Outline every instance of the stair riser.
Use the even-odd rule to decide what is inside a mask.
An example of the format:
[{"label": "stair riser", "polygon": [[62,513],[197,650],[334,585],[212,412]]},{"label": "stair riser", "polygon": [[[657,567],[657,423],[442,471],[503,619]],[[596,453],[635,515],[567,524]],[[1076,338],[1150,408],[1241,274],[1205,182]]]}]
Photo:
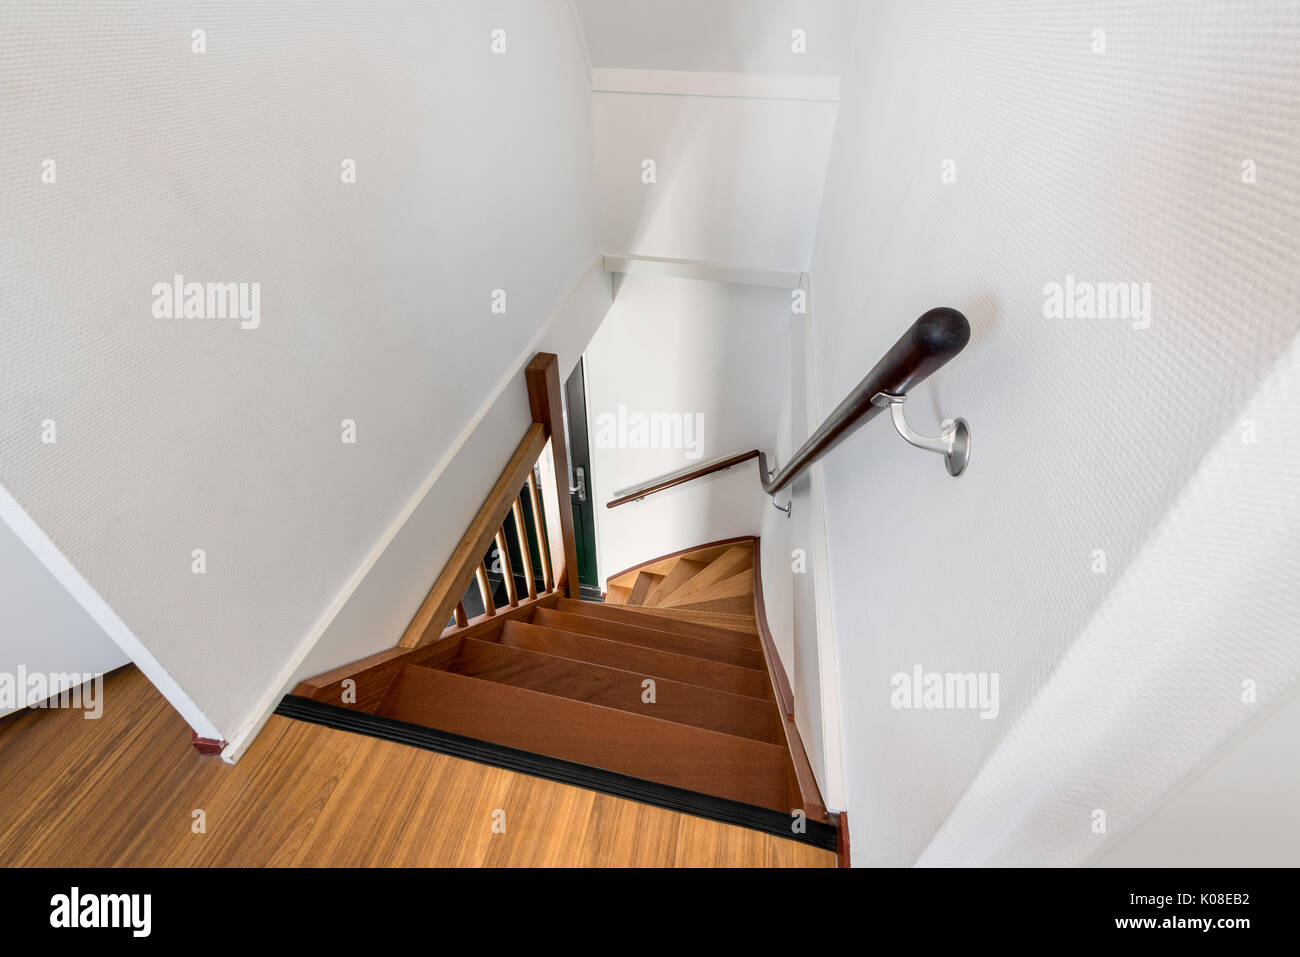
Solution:
[{"label": "stair riser", "polygon": [[769,687],[766,673],[723,663],[669,653],[609,640],[510,621],[501,632],[500,643],[596,664],[638,672],[650,677],[667,679],[761,699],[769,699]]},{"label": "stair riser", "polygon": [[667,631],[613,622],[546,609],[535,614],[531,623],[565,631],[593,636],[663,651],[711,660],[753,669],[762,669],[764,665],[761,649],[737,649],[728,644],[708,639],[677,635]]},{"label": "stair riser", "polygon": [[[753,631],[745,632],[695,621],[672,611],[650,607],[632,609],[607,603],[585,602],[568,599],[561,599],[554,604],[553,610],[666,631],[685,636],[704,638],[725,644],[734,648],[753,650],[759,647],[757,636]],[[750,617],[750,627],[755,628]]]},{"label": "stair riser", "polygon": [[788,802],[785,785],[788,760],[784,751],[776,746],[446,672],[412,667],[398,674],[377,714],[477,739],[781,811]]},{"label": "stair riser", "polygon": [[648,701],[645,675],[490,642],[465,641],[458,656],[444,669],[454,673],[578,700],[637,714],[774,744],[784,744],[784,736],[777,724],[775,711],[769,702],[664,679],[655,679],[653,701]]}]

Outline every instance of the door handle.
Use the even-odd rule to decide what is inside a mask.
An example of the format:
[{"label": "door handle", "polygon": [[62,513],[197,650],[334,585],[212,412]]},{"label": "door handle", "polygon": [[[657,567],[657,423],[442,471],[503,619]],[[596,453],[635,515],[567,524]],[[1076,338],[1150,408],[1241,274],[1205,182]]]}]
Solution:
[{"label": "door handle", "polygon": [[570,495],[576,494],[578,498],[579,503],[585,503],[587,499],[585,484],[585,476],[583,467],[577,466],[575,469],[576,485],[569,488]]}]

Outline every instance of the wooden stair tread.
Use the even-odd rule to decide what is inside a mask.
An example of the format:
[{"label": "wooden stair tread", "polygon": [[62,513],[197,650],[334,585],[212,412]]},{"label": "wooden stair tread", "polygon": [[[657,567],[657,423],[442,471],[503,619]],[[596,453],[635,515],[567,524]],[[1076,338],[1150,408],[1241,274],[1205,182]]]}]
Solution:
[{"label": "wooden stair tread", "polygon": [[659,606],[669,606],[678,604],[688,596],[702,595],[706,597],[709,589],[721,582],[748,571],[752,580],[752,548],[748,546],[733,546],[717,558],[677,589],[660,599]]},{"label": "wooden stair tread", "polygon": [[615,585],[611,583],[607,587],[605,602],[611,604],[624,604],[630,592],[630,588]]},{"label": "wooden stair tread", "polygon": [[510,621],[502,629],[497,640],[502,644],[641,673],[646,677],[672,680],[767,700],[770,693],[767,672],[734,665],[536,625]]},{"label": "wooden stair tread", "polygon": [[753,599],[752,595],[747,594],[731,597],[713,598],[673,607],[699,611],[708,611],[728,613],[739,613],[752,606]]},{"label": "wooden stair tread", "polygon": [[665,575],[645,597],[639,604],[646,605],[655,605],[707,567],[707,562],[699,561],[683,556],[677,561],[672,570]]},{"label": "wooden stair tread", "polygon": [[647,572],[640,572],[637,577],[634,585],[626,601],[630,605],[640,605],[645,603],[646,596],[663,580],[663,576]]},{"label": "wooden stair tread", "polygon": [[481,740],[772,809],[787,810],[788,754],[776,745],[500,683],[429,668],[407,667],[399,671],[376,714]]},{"label": "wooden stair tread", "polygon": [[785,744],[777,712],[772,702],[661,678],[654,679],[654,701],[646,702],[645,674],[556,656],[533,650],[467,638],[455,659],[440,669],[456,673],[693,726],[774,744]]},{"label": "wooden stair tread", "polygon": [[700,590],[693,590],[688,587],[679,589],[663,601],[661,607],[686,607],[708,601],[736,597],[746,597],[752,606],[753,588],[753,567],[742,570],[724,579],[713,583]]},{"label": "wooden stair tread", "polygon": [[[754,649],[761,648],[754,632],[752,615],[746,618],[751,627],[750,633],[739,632],[730,627],[720,627],[703,622],[697,622],[681,615],[664,612],[669,610],[649,606],[629,607],[604,603],[560,598],[554,604],[554,610],[669,631],[678,634],[711,639],[728,643],[735,647]],[[740,618],[744,616],[725,616],[729,618]]]},{"label": "wooden stair tread", "polygon": [[765,666],[761,648],[740,648],[729,642],[677,634],[667,629],[653,627],[653,621],[636,625],[546,609],[539,609],[532,618],[532,624],[678,654],[721,662],[761,671]]},{"label": "wooden stair tread", "polygon": [[729,542],[677,554],[643,564],[610,577],[608,583],[630,588],[639,572],[647,572],[662,575],[669,575],[677,564],[684,559],[702,563],[706,565],[738,543]]},{"label": "wooden stair tread", "polygon": [[[669,608],[657,606],[639,606],[635,608],[636,613],[652,615],[679,623],[697,623],[714,629],[731,631],[752,638],[757,638],[759,633],[756,620],[752,612],[741,614],[703,611],[679,608]],[[621,609],[628,606],[612,606]]]}]

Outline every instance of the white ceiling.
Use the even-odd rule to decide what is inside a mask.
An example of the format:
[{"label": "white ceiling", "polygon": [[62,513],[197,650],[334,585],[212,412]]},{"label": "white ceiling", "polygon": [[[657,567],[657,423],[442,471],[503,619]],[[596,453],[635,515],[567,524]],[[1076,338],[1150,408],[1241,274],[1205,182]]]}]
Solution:
[{"label": "white ceiling", "polygon": [[[712,72],[794,74],[840,76],[849,51],[856,3],[848,0],[611,0],[574,0],[594,68]],[[805,31],[807,50],[802,55],[791,52],[793,30]]]}]

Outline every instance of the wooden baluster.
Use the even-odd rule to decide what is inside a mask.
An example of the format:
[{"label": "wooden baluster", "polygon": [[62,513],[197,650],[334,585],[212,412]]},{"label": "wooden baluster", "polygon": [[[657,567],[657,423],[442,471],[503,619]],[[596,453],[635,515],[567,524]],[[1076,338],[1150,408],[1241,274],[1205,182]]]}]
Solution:
[{"label": "wooden baluster", "polygon": [[522,508],[517,495],[512,505],[512,511],[523,564],[529,599],[537,598],[537,591],[533,571],[531,553],[524,521]]},{"label": "wooden baluster", "polygon": [[486,567],[481,561],[475,571],[479,590],[485,610],[485,614],[489,616],[495,615],[496,611],[490,588]]},{"label": "wooden baluster", "polygon": [[455,610],[455,623],[457,628],[463,628],[467,626],[467,614],[462,601],[457,603]]},{"label": "wooden baluster", "polygon": [[533,422],[544,425],[550,446],[550,456],[543,454],[540,463],[548,510],[549,541],[543,548],[543,553],[550,552],[551,575],[557,587],[563,585],[563,594],[572,599],[580,598],[575,533],[571,502],[568,491],[569,463],[566,443],[563,404],[563,389],[559,374],[558,356],[547,353],[538,353],[526,368],[525,373]]},{"label": "wooden baluster", "polygon": [[510,556],[506,544],[504,526],[496,533],[495,541],[500,561],[510,607],[518,606],[518,596]]},{"label": "wooden baluster", "polygon": [[544,452],[546,445],[545,426],[535,422],[528,430],[468,527],[404,634],[399,646],[405,648],[421,647],[437,640],[451,618],[457,602],[463,598],[469,579],[493,542],[496,533],[538,458]]},{"label": "wooden baluster", "polygon": [[543,574],[543,591],[549,593],[554,587],[552,576],[548,543],[543,526],[540,499],[534,474],[530,472],[527,477],[527,481],[533,517],[534,527],[538,543]]}]

